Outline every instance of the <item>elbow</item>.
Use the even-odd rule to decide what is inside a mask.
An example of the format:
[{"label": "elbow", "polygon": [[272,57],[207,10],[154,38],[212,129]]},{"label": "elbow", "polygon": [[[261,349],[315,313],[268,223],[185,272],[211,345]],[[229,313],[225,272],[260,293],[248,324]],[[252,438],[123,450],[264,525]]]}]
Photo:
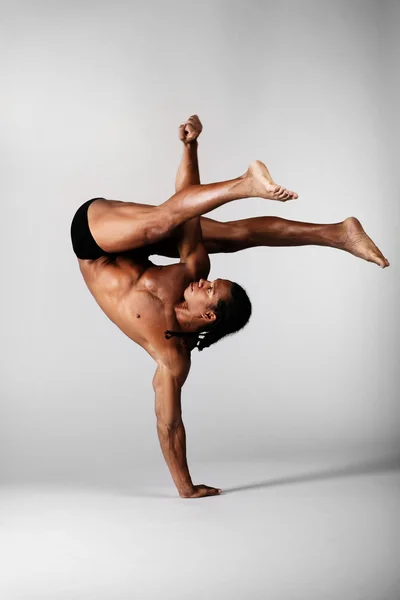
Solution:
[{"label": "elbow", "polygon": [[156,415],[157,417],[157,429],[159,434],[168,435],[174,434],[183,424],[181,416],[177,416],[176,418],[166,419]]}]

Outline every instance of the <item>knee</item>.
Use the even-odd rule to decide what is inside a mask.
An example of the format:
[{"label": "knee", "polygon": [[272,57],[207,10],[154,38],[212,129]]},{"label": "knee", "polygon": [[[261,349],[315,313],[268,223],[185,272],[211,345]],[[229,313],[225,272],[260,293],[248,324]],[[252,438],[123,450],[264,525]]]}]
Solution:
[{"label": "knee", "polygon": [[249,234],[250,234],[248,226],[246,224],[239,221],[233,221],[226,224],[229,226],[231,237],[235,242],[240,243],[244,243],[248,242],[249,238]]},{"label": "knee", "polygon": [[245,249],[249,246],[249,231],[247,226],[239,221],[225,222],[224,232],[222,238],[219,240],[221,244],[221,252],[236,252]]},{"label": "knee", "polygon": [[161,209],[161,207],[155,207],[156,209],[152,215],[152,218],[148,220],[146,231],[146,239],[147,243],[155,243],[164,239],[170,236],[174,228],[173,225],[172,220],[167,212]]}]

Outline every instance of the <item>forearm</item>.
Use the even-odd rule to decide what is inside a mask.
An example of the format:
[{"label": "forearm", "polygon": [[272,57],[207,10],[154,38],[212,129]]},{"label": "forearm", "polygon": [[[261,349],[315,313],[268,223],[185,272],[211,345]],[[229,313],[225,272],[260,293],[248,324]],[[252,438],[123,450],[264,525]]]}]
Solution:
[{"label": "forearm", "polygon": [[183,152],[181,161],[177,172],[175,184],[176,193],[191,185],[195,185],[200,184],[200,178],[198,160],[198,155],[197,151],[198,145],[197,140],[192,142],[183,144]]},{"label": "forearm", "polygon": [[174,482],[180,495],[185,495],[190,494],[193,490],[193,485],[187,464],[186,453],[186,435],[184,426],[182,421],[178,424],[171,427],[166,425],[160,421],[157,421],[157,431],[162,451]]}]

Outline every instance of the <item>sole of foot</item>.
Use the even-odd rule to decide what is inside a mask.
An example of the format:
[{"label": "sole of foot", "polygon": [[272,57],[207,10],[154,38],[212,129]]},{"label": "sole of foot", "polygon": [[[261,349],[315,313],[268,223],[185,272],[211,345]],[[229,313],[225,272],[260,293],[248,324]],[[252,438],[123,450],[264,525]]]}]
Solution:
[{"label": "sole of foot", "polygon": [[268,169],[265,164],[258,160],[252,162],[247,172],[252,181],[252,191],[255,197],[260,197],[267,199],[275,200],[284,202],[298,198],[298,194],[275,183],[270,174]]},{"label": "sole of foot", "polygon": [[358,219],[354,217],[349,217],[342,222],[342,231],[343,249],[360,258],[376,264],[382,268],[390,266],[389,262],[372,240],[366,233]]}]

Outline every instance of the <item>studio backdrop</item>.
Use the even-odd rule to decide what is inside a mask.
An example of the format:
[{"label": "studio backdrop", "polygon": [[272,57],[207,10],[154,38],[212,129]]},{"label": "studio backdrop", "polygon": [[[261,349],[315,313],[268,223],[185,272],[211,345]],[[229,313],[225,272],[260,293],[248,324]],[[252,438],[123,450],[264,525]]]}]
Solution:
[{"label": "studio backdrop", "polygon": [[[86,287],[70,244],[69,227],[77,207],[94,196],[159,205],[174,193],[174,181],[181,154],[178,125],[196,112],[205,126],[198,143],[201,183],[230,179],[243,173],[254,158],[266,162],[275,181],[299,193],[297,201],[282,203],[253,198],[234,202],[206,215],[224,221],[266,215],[307,222],[336,223],[355,215],[392,265],[386,270],[339,250],[321,246],[259,247],[232,254],[211,255],[211,280],[220,277],[241,283],[253,302],[253,316],[243,331],[192,357],[192,370],[181,394],[189,463],[202,460],[243,460],[309,453],[397,453],[399,446],[399,207],[397,151],[399,89],[397,75],[399,5],[394,2],[89,2],[10,2],[3,5],[0,44],[2,69],[1,118],[1,237],[2,273],[1,482],[135,479],[151,465],[164,464],[156,432],[152,379],[156,365],[146,353],[125,336],[103,314]],[[156,264],[170,264],[174,260],[152,257]]]}]

